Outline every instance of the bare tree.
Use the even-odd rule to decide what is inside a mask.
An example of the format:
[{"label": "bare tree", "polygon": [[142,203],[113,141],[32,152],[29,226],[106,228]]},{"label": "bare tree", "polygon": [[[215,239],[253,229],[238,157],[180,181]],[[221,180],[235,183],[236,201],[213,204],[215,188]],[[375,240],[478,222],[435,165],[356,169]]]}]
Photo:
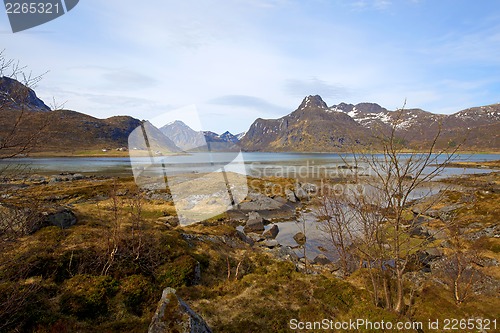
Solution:
[{"label": "bare tree", "polygon": [[354,217],[345,197],[345,193],[337,193],[329,186],[325,185],[320,192],[322,194],[317,196],[315,202],[316,211],[315,215],[320,224],[318,229],[324,233],[338,254],[343,276],[348,276],[351,271],[351,259],[352,257],[350,249],[352,242],[350,229],[352,226]]},{"label": "bare tree", "polygon": [[483,276],[481,272],[476,268],[481,256],[481,252],[463,238],[463,229],[454,223],[449,229],[450,236],[448,239],[451,254],[442,260],[438,272],[438,276],[442,277],[451,289],[453,299],[456,305],[460,305],[470,298],[473,293],[473,287],[480,281]]},{"label": "bare tree", "polygon": [[343,157],[349,168],[357,173],[360,165],[368,169],[371,176],[364,181],[365,191],[356,193],[352,192],[347,196],[357,221],[349,230],[355,249],[370,272],[376,301],[380,290],[383,291],[385,307],[392,309],[399,313],[404,311],[405,297],[404,274],[414,253],[429,244],[429,238],[419,239],[411,237],[410,231],[418,225],[420,216],[432,203],[419,214],[413,214],[408,208],[417,191],[441,174],[446,165],[455,158],[460,145],[449,149],[437,150],[437,143],[441,133],[441,127],[439,123],[432,139],[424,149],[420,148],[416,151],[410,151],[406,144],[406,140],[399,130],[402,122],[403,109],[397,111],[394,121],[388,130],[378,130],[372,141],[372,147],[353,146],[353,158]]}]

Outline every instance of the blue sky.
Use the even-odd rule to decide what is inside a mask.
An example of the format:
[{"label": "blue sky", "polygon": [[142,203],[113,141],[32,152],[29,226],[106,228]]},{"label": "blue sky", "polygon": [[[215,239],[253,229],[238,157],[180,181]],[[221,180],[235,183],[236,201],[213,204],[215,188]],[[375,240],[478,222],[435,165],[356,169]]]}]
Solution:
[{"label": "blue sky", "polygon": [[307,94],[320,94],[328,104],[374,102],[390,109],[399,108],[407,98],[407,107],[418,107],[435,113],[453,113],[468,107],[500,102],[500,2],[496,0],[469,1],[389,0],[306,0],[162,1],[150,0],[144,3],[125,0],[80,0],[79,4],[69,13],[51,22],[24,32],[12,34],[5,12],[0,15],[0,44],[7,57],[18,59],[35,73],[49,71],[36,89],[39,96],[49,104],[54,97],[58,103],[65,102],[65,107],[101,118],[124,114],[143,119],[152,119],[167,112],[188,106],[197,110],[204,128],[218,132],[228,129],[235,133],[247,130],[254,118],[277,118],[293,111]]}]

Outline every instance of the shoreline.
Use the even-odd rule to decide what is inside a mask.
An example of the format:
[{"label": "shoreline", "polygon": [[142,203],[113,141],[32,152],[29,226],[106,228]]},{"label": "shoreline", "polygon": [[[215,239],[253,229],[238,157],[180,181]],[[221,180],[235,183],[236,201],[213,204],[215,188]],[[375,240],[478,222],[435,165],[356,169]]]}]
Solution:
[{"label": "shoreline", "polygon": [[[102,157],[106,158],[125,157],[130,157],[129,151],[111,151],[103,152],[95,150],[89,151],[65,152],[32,152],[25,156],[18,156],[13,158],[59,158],[69,158]],[[243,154],[248,153],[257,153],[274,154],[278,153],[287,154],[298,154],[296,155],[304,154],[327,155],[344,155],[342,154],[352,155],[352,152],[309,152],[287,151],[280,151],[276,152],[270,151],[241,151]],[[456,153],[459,155],[499,155],[499,161],[500,159],[500,151],[461,151]],[[197,153],[199,152],[178,152],[176,153],[165,154],[161,156],[171,156],[188,155]],[[402,151],[401,154],[428,153],[424,151],[421,152],[417,151]],[[149,157],[149,153],[143,152],[144,156],[141,155],[139,150],[136,157]],[[360,154],[380,154],[384,152],[373,151],[375,152],[363,152]],[[223,151],[211,152],[214,153],[227,153]],[[453,162],[456,163],[468,163],[466,162]],[[437,155],[440,152],[436,152]]]}]

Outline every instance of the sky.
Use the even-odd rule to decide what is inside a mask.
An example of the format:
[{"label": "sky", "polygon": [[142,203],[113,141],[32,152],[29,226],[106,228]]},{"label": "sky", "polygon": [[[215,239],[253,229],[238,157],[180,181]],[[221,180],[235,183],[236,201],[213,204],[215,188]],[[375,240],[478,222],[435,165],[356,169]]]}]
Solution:
[{"label": "sky", "polygon": [[46,73],[36,87],[36,92],[46,103],[85,113],[100,118],[122,115],[151,120],[158,127],[175,117],[198,129],[237,133],[246,131],[256,118],[279,118],[295,110],[306,95],[320,94],[327,104],[373,102],[393,110],[402,106],[420,108],[430,112],[450,114],[466,108],[500,102],[500,2],[496,0],[469,1],[455,0],[236,0],[228,1],[194,0],[150,0],[142,2],[126,0],[81,0],[74,9],[57,19],[26,31],[13,34],[4,10],[0,15],[0,47],[6,57],[16,59],[35,74]]}]

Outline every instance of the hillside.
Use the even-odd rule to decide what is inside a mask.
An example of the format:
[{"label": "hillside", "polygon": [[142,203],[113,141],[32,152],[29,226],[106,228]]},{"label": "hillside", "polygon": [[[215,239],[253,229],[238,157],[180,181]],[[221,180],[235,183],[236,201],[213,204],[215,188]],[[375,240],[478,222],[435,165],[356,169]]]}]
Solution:
[{"label": "hillside", "polygon": [[[30,142],[36,145],[31,152],[72,154],[86,152],[100,152],[114,150],[118,148],[127,147],[129,134],[135,129],[141,127],[141,121],[129,116],[116,116],[105,119],[99,119],[79,112],[68,110],[56,110],[52,111],[36,96],[35,92],[15,80],[4,77],[0,79],[0,142],[4,143],[9,140],[9,146],[18,146]],[[149,123],[148,133],[153,141],[167,151],[176,152],[181,151],[178,147]]]}]

